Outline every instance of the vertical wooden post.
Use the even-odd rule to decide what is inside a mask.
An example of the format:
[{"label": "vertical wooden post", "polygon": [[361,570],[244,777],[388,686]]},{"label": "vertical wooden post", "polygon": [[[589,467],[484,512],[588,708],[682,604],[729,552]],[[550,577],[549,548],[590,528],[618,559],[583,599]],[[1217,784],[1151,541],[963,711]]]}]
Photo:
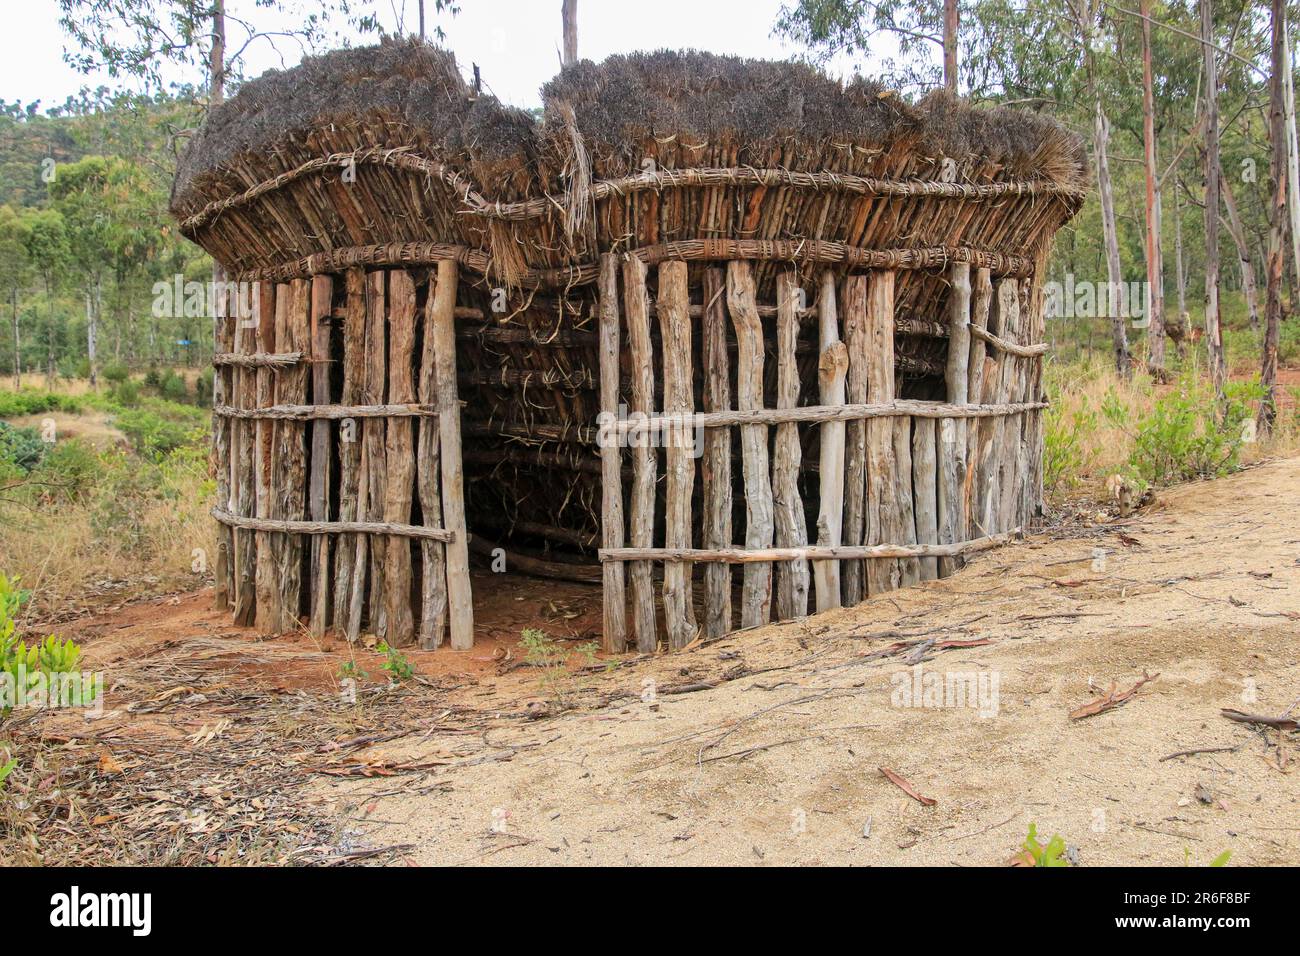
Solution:
[{"label": "vertical wooden post", "polygon": [[[915,518],[912,453],[912,419],[908,417],[897,417],[892,420],[894,453],[896,465],[894,475],[897,525],[895,542],[904,545],[916,544],[918,539]],[[900,573],[899,586],[910,586],[920,581],[920,563],[918,558],[902,558],[898,564]]]},{"label": "vertical wooden post", "polygon": [[443,507],[446,529],[455,535],[446,547],[446,556],[451,648],[468,649],[473,647],[474,623],[471,583],[468,562],[468,538],[464,503],[460,408],[457,389],[454,314],[458,288],[459,266],[454,260],[441,260],[438,264],[437,281],[431,315],[434,334],[441,452]]},{"label": "vertical wooden post", "polygon": [[[274,464],[278,474],[279,517],[288,520],[303,520],[306,508],[306,427],[303,421],[285,420],[277,426],[277,454]],[[285,534],[278,558],[277,573],[281,599],[280,633],[295,630],[299,623],[302,577],[303,535]],[[309,283],[305,278],[291,282],[285,329],[287,339],[283,344],[286,350],[310,355],[309,320]],[[307,396],[308,368],[304,362],[281,371],[278,392],[280,402],[291,404],[304,404]]]},{"label": "vertical wooden post", "polygon": [[[868,400],[869,339],[866,326],[867,294],[867,278],[863,275],[852,275],[845,278],[842,290],[841,303],[844,320],[844,337],[848,352],[848,367],[846,383],[846,400],[852,404],[865,404]],[[844,522],[842,540],[846,546],[862,545],[867,539],[866,526],[867,421],[857,420],[846,423],[846,458]],[[842,601],[845,606],[857,605],[866,595],[865,563],[857,560],[841,561],[841,587]]]},{"label": "vertical wooden post", "polygon": [[[343,331],[342,383],[340,401],[348,406],[360,404],[365,376],[364,361],[366,326],[366,304],[365,273],[361,267],[352,267],[346,273],[346,300]],[[362,441],[361,424],[357,419],[342,419],[338,424],[339,486],[339,521],[359,521],[359,487]],[[355,621],[350,614],[353,581],[356,571],[357,534],[342,534],[337,538],[336,549],[333,620],[336,628],[350,640],[356,640],[360,629],[359,613]]]},{"label": "vertical wooden post", "polygon": [[[658,301],[663,367],[663,412],[668,415],[693,413],[691,345],[687,267],[686,261],[666,261],[659,266]],[[666,463],[665,546],[669,548],[689,548],[691,544],[691,511],[694,476],[694,463],[690,445],[694,434],[693,427],[665,432]],[[670,648],[676,650],[688,645],[696,634],[691,585],[691,565],[682,561],[666,561],[663,587],[665,622]]]},{"label": "vertical wooden post", "polygon": [[[709,267],[704,274],[704,307],[702,321],[702,357],[705,377],[703,399],[706,412],[731,410],[729,363],[726,337],[725,274],[721,268]],[[732,547],[731,429],[723,427],[706,429],[703,463],[703,546],[709,550]],[[719,562],[709,562],[705,567],[705,635],[710,638],[720,637],[731,629],[731,565]]]},{"label": "vertical wooden post", "polygon": [[[819,464],[820,498],[816,541],[819,546],[836,547],[841,544],[845,471],[845,424],[837,420],[820,424],[820,459]],[[840,341],[833,274],[828,268],[821,276],[818,304],[820,354],[818,367],[819,399],[822,405],[843,405],[845,401],[845,381],[848,365],[847,347]],[[839,561],[814,561],[813,570],[816,588],[816,604],[818,612],[841,606]]]},{"label": "vertical wooden post", "polygon": [[[405,404],[414,401],[416,396],[412,373],[415,338],[416,289],[410,274],[403,270],[392,270],[389,275],[389,318],[388,403]],[[386,421],[385,448],[387,471],[383,521],[395,524],[408,524],[411,516],[415,467],[412,421],[409,417],[393,417]],[[401,647],[413,642],[415,635],[411,598],[412,576],[411,540],[407,537],[394,535],[385,540],[385,599],[389,645]]]},{"label": "vertical wooden post", "polygon": [[[1044,475],[1043,468],[1044,430],[1043,409],[1039,409],[1026,413],[1027,454],[1029,463],[1027,493],[1024,497],[1024,507],[1019,524],[1026,526],[1038,523],[1044,512]],[[1032,300],[1025,334],[1026,344],[1037,344],[1045,341],[1045,290],[1034,281],[1031,285]],[[1042,383],[1044,356],[1038,355],[1028,361],[1028,381],[1022,400],[1026,402],[1040,402],[1044,399]]]},{"label": "vertical wooden post", "polygon": [[[257,430],[255,420],[235,419],[232,423],[231,451],[232,495],[235,514],[246,517],[254,516],[256,509],[255,481]],[[245,628],[254,624],[256,611],[255,564],[256,558],[255,531],[237,528],[234,533],[234,623]],[[239,294],[235,320],[235,351],[242,354],[250,354],[256,351],[256,333],[260,316],[256,311],[245,312],[245,298]],[[236,368],[234,375],[234,406],[246,409],[256,407],[257,373],[254,368]],[[257,309],[257,303],[251,303],[252,308]]]},{"label": "vertical wooden post", "polygon": [[[1021,504],[1027,499],[1028,455],[1026,427],[1028,423],[1026,413],[1016,413],[1005,417],[1004,444],[1001,457],[1002,473],[998,523],[1000,532],[1017,528]],[[1004,327],[1005,338],[1014,343],[1024,344],[1024,329],[1028,316],[1026,288],[1019,280],[1012,280],[1015,297],[1014,323]],[[1005,400],[1010,403],[1023,402],[1027,385],[1028,359],[1008,355],[1008,386]]]},{"label": "vertical wooden post", "polygon": [[[310,323],[312,403],[322,405],[331,403],[330,384],[331,357],[330,352],[333,279],[326,275],[319,275],[312,278]],[[330,446],[330,422],[319,418],[312,423],[311,473],[309,494],[311,519],[315,521],[327,521],[329,516],[332,453]],[[330,537],[326,535],[313,535],[310,540],[310,633],[317,637],[323,636],[329,623],[330,597]]]},{"label": "vertical wooden post", "polygon": [[[867,512],[868,544],[897,544],[899,523],[894,479],[895,461],[892,422],[888,417],[867,420]],[[894,401],[894,299],[895,275],[893,271],[881,270],[870,274],[865,327],[867,334],[867,384],[870,403],[881,403]],[[897,588],[900,576],[897,559],[872,559],[867,562],[868,591],[872,596]]]},{"label": "vertical wooden post", "polygon": [[[363,356],[365,370],[362,399],[365,404],[380,404],[384,403],[386,372],[386,276],[384,270],[376,270],[366,276],[366,335]],[[369,603],[369,631],[382,639],[386,636],[386,611],[383,597],[384,541],[380,535],[357,535],[350,620],[360,621],[362,607]],[[381,522],[386,488],[385,430],[383,419],[366,418],[362,422],[363,443],[358,511],[364,521]]]},{"label": "vertical wooden post", "polygon": [[[966,469],[966,439],[967,419],[943,419],[936,422],[938,463],[937,511],[937,539],[942,545],[962,541],[962,494]],[[970,268],[969,263],[953,263],[950,269],[950,293],[948,313],[949,338],[945,376],[947,401],[951,404],[967,404],[968,398],[970,351],[970,317],[971,295]],[[944,578],[960,568],[960,558],[938,558],[937,575]],[[918,533],[921,527],[918,511]]]},{"label": "vertical wooden post", "polygon": [[[599,288],[600,410],[606,425],[600,448],[602,483],[602,547],[619,548],[623,546],[624,534],[620,436],[611,429],[618,417],[620,345],[617,256],[611,252],[600,255]],[[625,570],[623,562],[605,562],[602,566],[603,592],[603,646],[606,652],[623,653],[627,646]]]},{"label": "vertical wooden post", "polygon": [[[255,582],[256,601],[255,624],[261,634],[268,635],[277,633],[281,618],[279,592],[276,580],[276,559],[281,535],[260,531],[256,534],[256,559]],[[278,470],[275,463],[276,437],[275,423],[269,419],[258,419],[256,425],[255,477],[256,516],[265,520],[276,517],[278,508],[276,492]],[[277,352],[278,330],[286,324],[289,301],[289,286],[261,283],[259,291],[257,341],[257,350],[269,354]],[[263,366],[257,370],[257,406],[263,408],[276,404],[277,377],[271,368]]]},{"label": "vertical wooden post", "polygon": [[[805,511],[798,487],[798,478],[802,457],[797,423],[787,422],[776,425],[772,479],[776,546],[781,547],[802,547],[808,543]],[[783,271],[777,275],[777,385],[776,408],[790,409],[798,407],[800,385],[796,351],[799,326],[798,312],[803,296],[793,271]],[[808,611],[809,572],[807,560],[799,559],[776,564],[776,618],[786,620],[804,617]]]},{"label": "vertical wooden post", "polygon": [[[750,264],[746,261],[730,261],[727,267],[727,290],[729,310],[734,324],[738,347],[737,366],[737,409],[743,411],[763,409],[763,332],[755,298],[755,289]],[[766,548],[772,545],[774,526],[772,491],[769,475],[767,426],[762,424],[741,425],[742,466],[746,504],[746,548],[752,549]],[[771,565],[767,563],[745,563],[743,573],[741,620],[743,627],[759,626],[771,620]]]},{"label": "vertical wooden post", "polygon": [[[421,649],[432,650],[441,645],[445,631],[448,605],[446,565],[444,544],[421,538],[421,610],[418,636]],[[418,427],[417,484],[423,525],[427,527],[443,527],[443,510],[440,489],[441,456],[438,419],[421,416]],[[431,274],[424,316],[418,391],[419,402],[426,405],[437,405],[438,399],[436,342],[433,327],[433,306],[436,299],[437,277]]]},{"label": "vertical wooden post", "polygon": [[[982,418],[967,421],[966,452],[967,468],[962,491],[962,521],[958,530],[959,540],[969,540],[978,536],[982,513],[979,508],[982,477],[984,473],[981,462],[983,438],[993,420]],[[986,370],[987,346],[983,340],[972,336],[970,340],[967,382],[967,394],[969,402],[978,404],[983,403],[987,385],[985,380]],[[991,272],[986,267],[976,270],[970,325],[987,330],[992,296]]]},{"label": "vertical wooden post", "polygon": [[[938,477],[936,431],[944,421],[918,417],[912,421],[911,450],[916,542],[920,544],[936,544],[939,536],[939,508],[937,496]],[[923,557],[918,560],[918,575],[920,581],[933,580],[939,576],[938,559],[934,557]]]},{"label": "vertical wooden post", "polygon": [[[233,585],[234,545],[233,529],[229,525],[219,524],[217,530],[217,549],[213,564],[214,582],[214,608],[225,611],[230,608]],[[224,416],[213,416],[213,438],[216,462],[216,503],[221,509],[229,511],[231,507],[230,465],[232,442],[232,420]],[[214,322],[214,341],[217,352],[229,352],[233,350],[235,318],[230,315],[222,287],[218,285],[218,300]],[[213,405],[230,404],[233,371],[229,366],[219,366],[214,369],[213,388]],[[92,385],[94,367],[92,354]]]},{"label": "vertical wooden post", "polygon": [[[982,534],[994,534],[1000,532],[1001,490],[1004,479],[1003,463],[1008,442],[1008,415],[993,419],[981,451],[981,466],[983,471],[982,518]],[[1018,296],[1014,279],[1001,279],[996,287],[997,321],[996,331],[999,336],[1011,340],[1015,336],[1018,325]],[[988,374],[992,383],[992,401],[999,404],[1009,402],[1012,386],[1013,363],[1011,356],[1000,350],[995,350],[993,368]]]},{"label": "vertical wooden post", "polygon": [[[653,412],[653,361],[645,264],[632,255],[624,261],[624,290],[631,376],[631,413],[648,417]],[[653,542],[657,458],[653,445],[656,437],[647,431],[630,436],[633,464],[633,482],[631,496],[630,544],[633,548],[651,547]],[[651,654],[656,650],[655,615],[651,563],[645,560],[630,563],[634,630],[636,634],[638,651]]]}]

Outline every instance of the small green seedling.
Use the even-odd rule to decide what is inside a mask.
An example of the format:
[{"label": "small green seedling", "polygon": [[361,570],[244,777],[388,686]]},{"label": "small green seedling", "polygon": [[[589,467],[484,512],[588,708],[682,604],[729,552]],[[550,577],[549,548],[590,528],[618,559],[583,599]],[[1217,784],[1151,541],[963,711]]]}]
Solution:
[{"label": "small green seedling", "polygon": [[413,677],[415,673],[414,668],[406,657],[399,651],[388,645],[386,641],[380,641],[376,646],[375,651],[386,656],[380,668],[389,673],[391,681],[406,681]]}]

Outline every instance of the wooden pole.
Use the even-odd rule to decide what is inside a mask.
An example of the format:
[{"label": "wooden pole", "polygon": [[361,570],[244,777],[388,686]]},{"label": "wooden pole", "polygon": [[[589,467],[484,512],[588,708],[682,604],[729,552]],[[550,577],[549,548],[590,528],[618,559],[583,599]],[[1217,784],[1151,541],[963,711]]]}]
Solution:
[{"label": "wooden pole", "polygon": [[[306,511],[306,430],[304,422],[280,421],[277,425],[277,454],[273,463],[278,475],[277,493],[279,501],[278,518],[291,521],[302,520]],[[298,627],[302,592],[302,570],[303,540],[300,534],[284,534],[277,564],[281,617],[278,631],[283,634]],[[298,279],[291,283],[285,329],[288,348],[306,353],[310,352],[310,288],[307,279]],[[306,401],[308,380],[306,367],[299,365],[281,370],[277,397],[287,403],[300,404]]]},{"label": "wooden pole", "polygon": [[[231,529],[220,525],[217,530],[217,549],[213,564],[215,585],[214,594],[214,608],[224,611],[231,607],[231,598],[234,587],[234,541]],[[217,464],[215,489],[217,505],[227,510],[231,505],[230,467],[232,448],[232,424],[228,419],[213,418],[213,442]],[[214,318],[214,337],[217,351],[227,352],[233,350],[235,318],[229,316],[223,295]],[[233,389],[231,369],[218,367],[215,371],[213,382],[213,404],[227,404]],[[92,372],[91,385],[95,385],[94,372],[94,358],[93,351],[91,355]],[[94,336],[93,325],[88,324],[88,336]],[[213,271],[220,271],[220,265],[215,265]],[[91,300],[88,295],[88,312]],[[217,285],[219,291],[224,285]]]},{"label": "wooden pole", "polygon": [[[257,425],[254,421],[231,422],[231,440],[232,496],[235,513],[245,517],[254,517],[256,510],[255,472],[256,464]],[[239,627],[254,625],[256,610],[256,538],[252,530],[237,530],[233,532],[234,552],[234,621]],[[235,317],[235,352],[250,353],[256,350],[256,337],[260,314],[244,314],[242,301]],[[256,369],[234,369],[234,401],[241,408],[250,409],[256,406],[257,374]]]},{"label": "wooden pole", "polygon": [[562,67],[572,66],[577,60],[578,41],[577,22],[577,0],[563,0],[562,5],[563,33],[563,52]]},{"label": "wooden pole", "polygon": [[[421,593],[418,638],[421,649],[432,650],[441,645],[446,630],[448,602],[445,551],[444,546],[432,541],[421,541]],[[423,524],[429,527],[443,527],[443,510],[440,489],[441,456],[438,421],[422,417],[418,426],[417,475],[416,479]],[[424,315],[418,390],[419,401],[426,404],[436,404],[438,400],[437,361],[432,315],[437,279],[432,275]]]},{"label": "wooden pole", "polygon": [[[737,363],[737,406],[739,410],[761,409],[763,405],[763,332],[755,300],[755,288],[749,261],[732,260],[727,264],[727,297],[738,346]],[[772,544],[774,529],[772,491],[769,474],[767,426],[754,424],[741,426],[742,467],[746,505],[746,547],[750,549],[768,548]],[[742,627],[758,626],[771,620],[771,564],[746,564],[743,576],[741,618]]]},{"label": "wooden pole", "polygon": [[[939,457],[936,496],[937,518],[937,539],[939,543],[951,543],[965,539],[963,524],[963,489],[967,467],[967,422],[959,419],[942,419],[937,422],[936,450]],[[971,339],[970,331],[971,289],[970,268],[968,263],[955,263],[949,268],[950,293],[948,312],[949,335],[945,379],[947,401],[951,404],[966,404],[970,399],[968,394]],[[944,558],[937,561],[936,572],[941,578],[954,573],[959,567],[954,559]],[[917,426],[919,432],[923,423],[918,419]]]},{"label": "wooden pole", "polygon": [[[844,317],[844,337],[848,352],[848,366],[846,382],[846,401],[855,404],[866,404],[868,400],[869,337],[867,327],[867,276],[851,275],[844,280],[841,301]],[[842,540],[845,545],[856,546],[866,542],[867,420],[847,422],[846,439],[845,507]],[[841,564],[841,595],[844,606],[854,606],[866,596],[865,564],[860,561],[846,561]]]},{"label": "wooden pole", "polygon": [[[967,540],[978,535],[982,517],[980,506],[984,472],[981,462],[984,433],[992,422],[975,421],[967,423],[966,446],[966,470],[962,491],[962,519],[956,531],[959,540]],[[986,386],[987,346],[983,339],[972,334],[970,343],[967,382],[968,402],[979,403],[984,400]],[[987,328],[992,298],[991,270],[981,268],[976,271],[970,322],[971,332]]]},{"label": "wooden pole", "polygon": [[[606,418],[618,416],[620,348],[620,318],[618,296],[618,268],[616,254],[604,253],[600,258],[599,297],[600,411]],[[621,464],[621,444],[618,434],[607,432],[600,447],[602,487],[602,547],[617,548],[623,545],[624,529]],[[623,653],[627,647],[626,602],[624,568],[622,564],[606,564],[602,569],[603,599],[603,648],[609,653]]]},{"label": "wooden pole", "polygon": [[[702,357],[705,377],[703,399],[705,412],[723,412],[731,409],[724,270],[711,266],[706,269],[703,282],[704,298],[702,321]],[[732,546],[731,428],[713,428],[705,431],[703,462],[703,536],[705,548],[716,549]],[[705,567],[705,607],[704,630],[706,637],[718,638],[731,629],[731,569],[726,564],[711,564]],[[805,569],[805,607],[807,585]]]},{"label": "wooden pole", "polygon": [[[688,269],[685,261],[667,261],[658,266],[658,301],[663,369],[663,411],[668,414],[691,415],[694,411],[692,392],[691,329],[687,281]],[[692,429],[674,429],[664,435],[666,465],[665,543],[668,548],[690,547],[691,538],[691,509],[694,478],[694,462],[690,445],[695,433]],[[665,564],[663,588],[665,622],[670,649],[677,650],[689,644],[696,634],[691,585],[691,567],[684,562],[672,561]]]},{"label": "wooden pole", "polygon": [[[799,493],[798,478],[802,457],[797,423],[783,423],[776,426],[773,460],[773,493],[776,543],[780,547],[801,547],[808,543],[804,505]],[[801,297],[795,273],[785,270],[776,276],[777,303],[777,408],[797,408],[800,385],[796,351],[799,322],[798,309]],[[776,616],[778,620],[802,618],[808,614],[809,571],[806,562],[794,561],[776,566]]]},{"label": "wooden pole", "polygon": [[[366,368],[363,402],[376,404],[384,402],[386,389],[387,326],[386,273],[383,269],[367,274],[367,320],[364,359]],[[387,624],[384,579],[386,539],[377,536],[368,539],[358,536],[353,604],[358,606],[363,595],[368,605],[368,630],[379,639],[387,639]],[[387,483],[385,445],[386,435],[385,422],[380,419],[366,419],[362,424],[363,439],[364,489],[360,502],[361,515],[369,522],[382,522]]]},{"label": "wooden pole", "polygon": [[958,74],[957,45],[959,22],[958,0],[944,0],[943,11],[943,63],[944,83],[946,91],[955,96],[958,91]]},{"label": "wooden pole", "polygon": [[[280,622],[279,597],[275,581],[274,537],[269,532],[255,531],[255,624],[260,634],[274,634]],[[269,519],[275,514],[274,481],[274,448],[275,424],[269,420],[258,420],[255,424],[254,470],[255,476],[255,513],[258,518]],[[287,308],[287,286],[279,287],[263,281],[259,286],[256,349],[263,352],[275,352],[277,315],[281,308]],[[268,407],[275,402],[275,377],[270,367],[258,367],[256,371],[256,407]],[[281,298],[286,299],[282,307]]]},{"label": "wooden pole", "polygon": [[[343,331],[342,385],[340,401],[349,405],[360,401],[365,379],[364,357],[366,337],[366,282],[364,270],[356,266],[346,272],[346,300]],[[341,421],[339,428],[339,521],[356,521],[360,516],[359,503],[362,438],[360,423],[354,419]],[[361,618],[350,615],[354,574],[364,575],[364,568],[358,569],[355,563],[358,543],[353,535],[345,534],[337,538],[336,551],[333,618],[336,628],[352,642],[359,636]]]},{"label": "wooden pole", "polygon": [[456,536],[446,547],[446,561],[451,647],[455,649],[471,649],[474,637],[474,617],[468,559],[468,543],[464,500],[460,408],[457,389],[454,313],[458,287],[458,264],[453,260],[441,260],[438,264],[436,286],[430,315],[435,351],[441,449],[443,511],[445,527]]},{"label": "wooden pole", "polygon": [[[394,269],[389,275],[389,317],[388,402],[393,403],[412,402],[416,396],[412,370],[415,340],[416,289],[409,272]],[[385,447],[387,474],[384,507],[384,522],[405,525],[410,522],[416,466],[412,423],[409,417],[394,417],[386,420]],[[415,642],[415,628],[412,605],[412,553],[410,539],[394,536],[385,541],[385,601],[389,645],[399,647]]]},{"label": "wooden pole", "polygon": [[[897,465],[894,453],[893,422],[886,420],[868,420],[867,425],[867,503],[866,520],[869,545],[898,544],[899,520],[893,474]],[[870,275],[865,327],[867,336],[867,384],[871,402],[893,401],[895,391],[894,372],[894,298],[895,274],[891,271],[877,271]],[[901,577],[897,560],[872,560],[867,567],[868,593],[873,596],[896,588]]]},{"label": "wooden pole", "polygon": [[[845,423],[831,420],[820,425],[819,462],[820,493],[817,526],[817,542],[820,547],[838,547],[841,543],[845,471]],[[831,270],[822,272],[818,298],[819,342],[820,351],[818,369],[819,399],[822,405],[842,405],[845,401],[845,381],[849,362],[847,348],[839,337],[834,275]],[[841,606],[839,562],[821,561],[813,565],[816,594],[816,605],[819,612]]]},{"label": "wooden pole", "polygon": [[[330,384],[333,281],[329,276],[320,275],[312,278],[310,323],[312,404],[328,406],[331,402]],[[309,497],[311,519],[318,522],[328,521],[329,516],[332,454],[330,446],[331,427],[328,420],[318,419],[313,422]],[[322,637],[329,624],[330,598],[330,536],[312,536],[310,541],[309,628],[314,637]]]},{"label": "wooden pole", "polygon": [[[654,401],[653,356],[650,334],[648,295],[646,287],[647,266],[634,256],[624,261],[624,292],[631,379],[630,411],[634,414],[651,415]],[[633,547],[650,547],[653,540],[657,459],[652,435],[642,435],[632,439],[633,481],[631,492],[630,542]],[[652,571],[650,562],[636,562],[629,567],[632,596],[633,621],[638,651],[652,654],[657,647]]]}]

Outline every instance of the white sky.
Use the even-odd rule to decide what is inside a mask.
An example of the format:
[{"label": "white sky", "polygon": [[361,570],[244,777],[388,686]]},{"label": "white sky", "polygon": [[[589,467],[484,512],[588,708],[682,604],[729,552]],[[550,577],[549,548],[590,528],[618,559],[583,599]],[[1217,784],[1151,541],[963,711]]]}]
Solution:
[{"label": "white sky", "polygon": [[[597,61],[613,53],[660,48],[696,48],[714,52],[786,60],[800,51],[771,35],[781,0],[658,0],[650,5],[632,0],[578,0],[579,56]],[[448,45],[466,72],[477,62],[488,90],[510,105],[526,107],[540,105],[539,87],[558,71],[561,42],[561,0],[461,0],[462,11],[457,17],[440,16]],[[82,77],[63,62],[64,36],[59,27],[58,0],[5,0],[9,8],[0,37],[0,99],[26,102],[41,99],[43,108],[57,105],[86,85],[119,85],[103,77]],[[280,40],[278,53],[262,40],[248,54],[245,75],[252,78],[266,69],[295,64],[302,54],[296,41]],[[388,0],[382,4],[384,26],[392,31],[404,9],[406,31],[415,32],[418,19],[414,0]],[[276,14],[254,9],[253,0],[227,0],[232,16],[248,15],[260,29],[275,30],[285,21]],[[845,76],[860,66],[869,73],[872,65],[839,60],[830,71]],[[233,24],[229,31],[231,47],[242,41],[242,32]]]}]

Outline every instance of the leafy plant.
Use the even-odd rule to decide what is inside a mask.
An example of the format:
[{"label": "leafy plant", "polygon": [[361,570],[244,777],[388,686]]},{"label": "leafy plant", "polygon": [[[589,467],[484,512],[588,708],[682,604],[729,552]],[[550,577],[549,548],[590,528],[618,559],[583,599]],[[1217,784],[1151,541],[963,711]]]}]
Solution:
[{"label": "leafy plant", "polygon": [[[94,700],[98,690],[95,683],[84,684],[80,681],[78,669],[81,656],[81,648],[72,639],[62,640],[52,634],[29,646],[18,637],[16,626],[16,614],[29,597],[29,593],[19,588],[17,579],[11,579],[0,572],[0,674],[8,677],[4,684],[11,690],[29,687],[42,675],[51,678],[59,674],[75,675],[76,679],[70,686],[75,696],[72,703],[87,704]],[[0,700],[0,721],[8,717],[13,705],[12,701]]]},{"label": "leafy plant", "polygon": [[367,679],[369,675],[366,671],[360,668],[354,660],[349,660],[341,663],[338,670],[338,676],[342,679]]},{"label": "leafy plant", "polygon": [[588,667],[595,663],[599,645],[593,641],[577,645],[571,651],[563,647],[544,631],[533,628],[525,628],[521,635],[521,644],[525,651],[525,663],[541,670],[539,685],[543,693],[560,706],[566,706],[583,684],[583,680],[572,673],[568,665],[570,657],[575,653],[582,659],[583,667]]},{"label": "leafy plant", "polygon": [[1023,845],[1025,851],[1035,867],[1067,867],[1071,865],[1065,854],[1067,849],[1064,839],[1058,835],[1053,835],[1046,845],[1040,844],[1035,823],[1031,822],[1028,828],[1028,834]]},{"label": "leafy plant", "polygon": [[408,680],[414,676],[415,672],[414,668],[404,654],[388,645],[386,641],[380,641],[376,646],[375,651],[384,655],[385,659],[381,665],[381,669],[388,672],[392,681],[403,681]]}]

